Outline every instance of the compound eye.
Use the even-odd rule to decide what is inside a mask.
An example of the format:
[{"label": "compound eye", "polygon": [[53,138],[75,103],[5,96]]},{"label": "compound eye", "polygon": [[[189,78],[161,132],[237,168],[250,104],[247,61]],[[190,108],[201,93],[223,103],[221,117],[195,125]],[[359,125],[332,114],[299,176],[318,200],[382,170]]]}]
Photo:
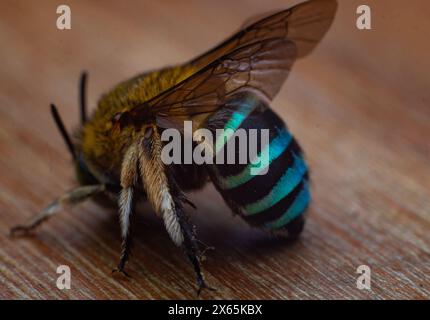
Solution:
[{"label": "compound eye", "polygon": [[116,112],[112,119],[112,121],[114,124],[119,122],[121,119],[122,112],[121,114],[121,112],[117,112],[117,114]]},{"label": "compound eye", "polygon": [[119,127],[121,129],[125,127],[130,124],[130,116],[128,112],[127,111],[125,112],[118,112],[113,116],[112,121],[113,126],[117,128]]}]

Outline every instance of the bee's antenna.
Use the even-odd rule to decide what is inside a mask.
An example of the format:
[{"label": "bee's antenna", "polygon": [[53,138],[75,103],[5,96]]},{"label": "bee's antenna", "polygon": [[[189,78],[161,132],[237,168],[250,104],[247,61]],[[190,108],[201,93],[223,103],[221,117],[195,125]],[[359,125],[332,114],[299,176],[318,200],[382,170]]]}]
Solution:
[{"label": "bee's antenna", "polygon": [[59,114],[55,105],[51,103],[50,108],[51,106],[51,113],[58,128],[71,154],[73,159],[75,160],[76,158],[76,154],[75,150],[74,145],[73,145],[69,135],[66,130]]},{"label": "bee's antenna", "polygon": [[82,125],[86,123],[87,119],[86,108],[86,89],[87,77],[87,73],[88,72],[84,71],[81,73],[80,82],[80,111],[81,123]]}]

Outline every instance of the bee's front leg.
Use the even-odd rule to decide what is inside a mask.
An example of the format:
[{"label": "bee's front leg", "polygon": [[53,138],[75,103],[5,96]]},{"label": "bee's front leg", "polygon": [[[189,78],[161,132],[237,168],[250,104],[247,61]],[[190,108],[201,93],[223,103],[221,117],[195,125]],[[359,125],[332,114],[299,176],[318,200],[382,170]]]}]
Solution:
[{"label": "bee's front leg", "polygon": [[139,151],[139,170],[142,177],[142,183],[147,195],[149,201],[155,210],[157,214],[163,218],[166,229],[173,242],[178,246],[183,247],[194,268],[197,278],[198,289],[197,293],[200,294],[201,290],[205,288],[215,290],[206,285],[200,266],[198,243],[192,225],[189,221],[183,209],[184,196],[177,186],[173,178],[169,173],[168,169],[163,163],[161,159],[161,150],[162,146],[160,136],[155,126],[147,129],[144,137],[141,141]]},{"label": "bee's front leg", "polygon": [[127,276],[129,275],[124,270],[125,265],[128,260],[131,248],[130,219],[134,210],[134,201],[133,203],[134,190],[137,183],[138,175],[138,142],[135,142],[130,146],[126,152],[122,163],[121,174],[121,185],[122,189],[119,198],[120,221],[122,241],[120,259],[117,268],[112,271],[114,272],[118,271]]},{"label": "bee's front leg", "polygon": [[62,207],[68,205],[74,205],[83,201],[87,199],[92,196],[105,191],[106,189],[104,185],[88,185],[78,187],[64,194],[54,201],[49,205],[43,209],[40,213],[31,218],[28,222],[22,225],[18,225],[14,227],[10,230],[11,235],[26,234],[33,230],[43,222],[58,212],[59,212]]}]

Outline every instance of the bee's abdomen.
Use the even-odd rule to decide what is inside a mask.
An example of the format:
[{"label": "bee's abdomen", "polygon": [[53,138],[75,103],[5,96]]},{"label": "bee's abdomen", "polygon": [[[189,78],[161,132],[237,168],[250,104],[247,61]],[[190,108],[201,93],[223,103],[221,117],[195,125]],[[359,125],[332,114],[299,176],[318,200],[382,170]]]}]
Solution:
[{"label": "bee's abdomen", "polygon": [[[308,170],[300,147],[283,122],[270,108],[266,107],[259,102],[260,106],[250,113],[244,100],[244,105],[232,113],[230,119],[240,118],[244,120],[235,122],[236,130],[241,128],[249,132],[250,129],[269,129],[269,143],[257,148],[259,157],[267,151],[268,161],[260,166],[266,166],[266,175],[251,175],[251,169],[253,165],[250,158],[246,164],[215,164],[211,166],[211,176],[216,187],[232,210],[243,217],[249,224],[271,230],[287,230],[290,236],[296,236],[301,232],[304,222],[303,214],[310,201],[310,196],[308,178]],[[236,155],[240,152],[238,143],[235,147]],[[231,128],[231,121],[227,120],[225,126]]]}]

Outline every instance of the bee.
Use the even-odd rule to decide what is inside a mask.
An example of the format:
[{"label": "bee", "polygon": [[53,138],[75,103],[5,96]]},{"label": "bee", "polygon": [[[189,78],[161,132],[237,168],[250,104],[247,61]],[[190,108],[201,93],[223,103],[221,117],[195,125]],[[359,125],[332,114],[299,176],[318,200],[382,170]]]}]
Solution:
[{"label": "bee", "polygon": [[[282,120],[269,106],[286,79],[296,59],[308,55],[329,29],[337,8],[337,0],[311,0],[273,14],[248,25],[216,47],[186,63],[140,74],[119,84],[99,100],[98,105],[91,117],[87,117],[86,104],[86,72],[81,76],[80,87],[81,104],[80,109],[81,124],[72,139],[67,132],[55,106],[51,104],[51,112],[74,162],[79,186],[59,197],[28,222],[10,229],[13,234],[27,233],[58,212],[64,205],[74,205],[92,197],[106,204],[108,197],[118,202],[122,242],[120,257],[116,270],[125,274],[125,266],[130,254],[131,232],[130,220],[137,202],[148,200],[157,215],[161,218],[172,241],[184,250],[194,269],[199,293],[203,288],[212,289],[205,283],[200,264],[201,250],[194,227],[184,209],[185,204],[195,207],[186,197],[186,192],[202,188],[208,181],[212,182],[232,211],[251,225],[294,238],[301,233],[305,220],[304,213],[310,201],[308,169],[301,148]],[[266,175],[251,175],[251,158],[244,163],[178,164],[165,165],[160,159],[164,144],[160,136],[168,128],[179,128],[184,121],[192,121],[193,129],[204,128],[213,132],[221,128],[228,128],[235,132],[239,130],[269,129],[269,144],[259,147],[258,154],[267,153]],[[215,153],[226,147],[224,138],[215,142]]]}]

